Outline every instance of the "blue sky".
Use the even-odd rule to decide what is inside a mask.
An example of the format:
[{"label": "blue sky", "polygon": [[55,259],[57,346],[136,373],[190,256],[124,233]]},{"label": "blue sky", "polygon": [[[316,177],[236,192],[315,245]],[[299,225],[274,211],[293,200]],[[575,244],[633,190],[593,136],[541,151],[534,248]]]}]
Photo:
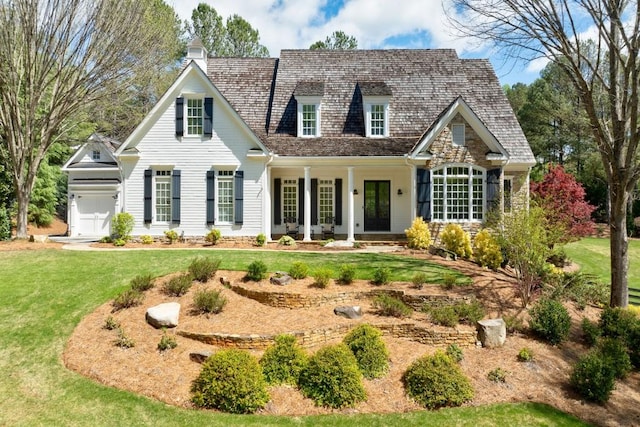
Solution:
[{"label": "blue sky", "polygon": [[224,19],[234,14],[240,15],[259,31],[261,43],[268,48],[271,56],[278,57],[280,49],[300,49],[307,48],[316,41],[324,39],[338,29],[357,38],[359,48],[368,49],[403,48],[454,48],[462,58],[489,58],[502,84],[530,83],[538,77],[544,62],[518,63],[504,60],[498,53],[476,41],[455,36],[446,19],[444,10],[450,0],[216,0],[167,0],[182,19],[190,19],[192,10],[202,1],[212,5]]}]

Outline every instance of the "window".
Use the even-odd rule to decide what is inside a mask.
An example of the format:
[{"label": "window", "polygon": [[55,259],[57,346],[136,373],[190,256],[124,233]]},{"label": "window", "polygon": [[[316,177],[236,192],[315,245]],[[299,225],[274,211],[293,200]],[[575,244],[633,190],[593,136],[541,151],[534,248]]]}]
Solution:
[{"label": "window", "polygon": [[316,119],[316,105],[303,105],[302,114],[302,136],[316,136],[317,132],[316,127],[317,122]]},{"label": "window", "polygon": [[203,135],[203,100],[200,98],[188,98],[187,101],[187,135]]},{"label": "window", "polygon": [[284,179],[282,187],[283,213],[283,217],[285,220],[289,218],[294,218],[297,222],[297,205],[298,207],[297,198],[298,184],[296,179]]},{"label": "window", "polygon": [[101,157],[101,154],[100,150],[93,150],[91,156],[92,160],[96,161],[100,161]]},{"label": "window", "polygon": [[155,222],[171,222],[171,170],[155,170]]},{"label": "window", "polygon": [[334,185],[332,180],[319,180],[318,185],[318,192],[319,222],[322,224],[327,222],[327,218],[334,216]]},{"label": "window", "polygon": [[321,136],[321,104],[322,96],[296,96],[297,108],[297,137],[317,137]]},{"label": "window", "polygon": [[367,137],[382,137],[389,136],[388,127],[388,103],[365,103],[365,119],[366,127],[365,131]]},{"label": "window", "polygon": [[503,183],[504,206],[504,212],[508,213],[511,212],[512,206],[512,183],[513,177],[505,177]]},{"label": "window", "polygon": [[460,146],[464,146],[465,144],[465,125],[463,124],[453,124],[452,127],[452,141],[454,145]]},{"label": "window", "polygon": [[433,206],[432,216],[434,220],[445,221],[482,221],[484,214],[484,180],[485,172],[481,169],[470,166],[445,166],[433,171]]},{"label": "window", "polygon": [[218,199],[217,207],[218,211],[217,216],[218,221],[222,223],[233,223],[234,217],[234,180],[233,182],[234,172],[230,170],[218,170],[217,189],[217,201]]}]

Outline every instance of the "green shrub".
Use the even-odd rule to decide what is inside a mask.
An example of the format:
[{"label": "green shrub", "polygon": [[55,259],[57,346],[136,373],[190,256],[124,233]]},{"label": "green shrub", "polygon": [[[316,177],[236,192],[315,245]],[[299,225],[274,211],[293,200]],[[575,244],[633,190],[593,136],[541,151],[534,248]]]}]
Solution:
[{"label": "green shrub", "polygon": [[299,261],[295,261],[291,266],[289,270],[289,274],[292,278],[297,280],[306,278],[309,274],[309,268],[306,263]]},{"label": "green shrub", "polygon": [[204,240],[208,243],[215,245],[220,241],[222,237],[222,233],[221,230],[213,228],[206,234]]},{"label": "green shrub", "polygon": [[168,295],[171,296],[179,297],[187,293],[193,284],[193,280],[192,276],[188,273],[182,273],[173,277],[166,282],[163,286],[163,292]]},{"label": "green shrub", "polygon": [[330,284],[331,278],[333,274],[333,271],[327,268],[320,268],[314,272],[314,286],[321,288],[326,288]]},{"label": "green shrub", "polygon": [[583,337],[586,344],[590,346],[594,346],[596,344],[602,333],[598,324],[593,322],[586,318],[583,318],[581,324],[583,333]]},{"label": "green shrub", "polygon": [[490,371],[487,375],[487,377],[490,381],[495,382],[500,382],[505,383],[506,381],[507,371],[499,367]]},{"label": "green shrub", "polygon": [[257,260],[249,264],[247,268],[247,273],[245,277],[247,281],[248,280],[259,282],[267,277],[267,266],[263,261]]},{"label": "green shrub", "polygon": [[486,228],[477,233],[473,241],[473,253],[475,261],[481,266],[496,270],[501,266],[503,259],[501,249],[497,241]]},{"label": "green shrub", "polygon": [[103,236],[99,241],[99,243],[105,243],[109,244],[113,243],[113,238],[110,236]]},{"label": "green shrub", "polygon": [[413,310],[402,301],[386,294],[376,296],[373,300],[373,307],[377,309],[380,315],[392,317],[396,317],[400,318],[405,317],[411,317]]},{"label": "green shrub", "polygon": [[163,232],[165,236],[166,237],[170,244],[172,244],[178,240],[179,238],[177,231],[173,230],[167,230]]},{"label": "green shrub", "polygon": [[261,233],[259,233],[256,237],[256,244],[261,247],[264,246],[265,246],[267,239],[265,234]]},{"label": "green shrub", "polygon": [[221,312],[228,301],[221,293],[223,291],[215,290],[199,290],[195,292],[193,302],[194,310],[196,313],[213,314],[217,314]]},{"label": "green shrub", "polygon": [[456,326],[458,323],[463,322],[470,325],[474,325],[485,316],[485,312],[484,308],[476,299],[469,303],[463,301],[435,306],[430,305],[427,303],[423,305],[422,311],[428,314],[434,323],[450,327]]},{"label": "green shrub", "polygon": [[152,244],[154,241],[153,237],[149,235],[143,235],[140,237],[141,243],[142,243],[146,245]]},{"label": "green shrub", "polygon": [[440,236],[440,239],[444,247],[448,250],[455,253],[459,256],[465,258],[470,258],[472,254],[471,242],[469,233],[465,232],[459,224],[450,223],[445,226]]},{"label": "green shrub", "polygon": [[604,337],[617,338],[621,338],[626,344],[631,333],[637,326],[638,320],[634,313],[625,309],[617,307],[615,308],[607,307],[602,311],[599,323],[600,328]]},{"label": "green shrub", "polygon": [[554,345],[556,345],[567,339],[571,324],[570,316],[566,308],[559,302],[555,300],[545,299],[541,299],[530,311],[531,318],[529,324],[532,331],[541,338]]},{"label": "green shrub", "polygon": [[9,211],[4,205],[0,205],[0,241],[6,241],[11,239],[11,224]]},{"label": "green shrub", "polygon": [[471,302],[467,303],[463,301],[458,302],[454,304],[454,308],[461,322],[474,326],[479,320],[483,319],[486,313],[483,305],[477,300],[473,299]]},{"label": "green shrub", "polygon": [[421,289],[428,280],[428,277],[426,273],[422,272],[417,272],[412,278],[412,282],[415,288],[417,289]]},{"label": "green shrub", "polygon": [[125,331],[121,328],[118,328],[118,335],[115,341],[114,342],[115,345],[122,348],[131,348],[135,347],[135,341],[127,335],[126,335]]},{"label": "green shrub", "polygon": [[204,363],[200,373],[192,385],[192,402],[198,407],[216,409],[231,413],[252,413],[264,407],[269,400],[266,384],[261,368],[255,357],[245,351],[233,349],[219,351],[208,358]]},{"label": "green shrub", "polygon": [[553,299],[561,299],[574,301],[579,308],[583,309],[589,304],[600,306],[608,305],[610,294],[610,288],[606,285],[595,276],[578,271],[576,272],[563,273],[559,275],[555,275],[556,280],[550,280],[547,278],[543,291]]},{"label": "green shrub", "polygon": [[464,375],[459,366],[444,353],[438,349],[432,356],[425,356],[414,361],[403,375],[402,381],[408,395],[420,404],[430,409],[459,406],[473,398],[473,391],[470,381]]},{"label": "green shrub", "polygon": [[290,335],[278,335],[275,339],[275,344],[268,347],[265,351],[260,361],[265,378],[268,384],[276,385],[281,384],[297,385],[299,377],[301,372],[307,364],[309,359],[304,350],[297,344],[294,336]]},{"label": "green shrub", "polygon": [[388,267],[379,267],[374,270],[374,271],[372,283],[376,285],[385,285],[389,283],[390,281],[390,275],[391,273]]},{"label": "green shrub", "polygon": [[299,387],[303,394],[314,401],[316,405],[336,408],[351,407],[362,401],[366,400],[366,393],[362,381],[362,374],[359,369],[354,355],[344,343],[320,348],[310,359],[306,367],[301,371],[299,379]]},{"label": "green shrub", "polygon": [[119,247],[125,246],[127,241],[125,239],[119,238],[117,238],[113,240],[113,245]]},{"label": "green shrub", "polygon": [[612,338],[604,338],[598,342],[596,349],[602,356],[603,360],[610,365],[614,372],[614,376],[618,379],[624,379],[632,369],[631,361],[626,346],[620,339]]},{"label": "green shrub", "polygon": [[453,344],[448,345],[446,349],[446,355],[450,357],[452,361],[458,363],[462,361],[464,357],[463,352],[463,350],[455,343],[451,343]]},{"label": "green shrub", "polygon": [[385,344],[381,339],[382,333],[379,329],[367,324],[361,324],[349,332],[345,337],[343,341],[352,352],[356,358],[358,366],[364,377],[369,379],[380,378],[388,371],[389,365],[388,360],[389,354]]},{"label": "green shrub", "polygon": [[160,351],[165,351],[171,349],[173,349],[177,347],[177,342],[175,338],[175,337],[167,335],[166,329],[163,328],[163,334],[156,348]]},{"label": "green shrub", "polygon": [[425,305],[423,309],[429,316],[432,322],[436,324],[449,327],[453,327],[458,325],[460,319],[456,311],[454,306],[449,304],[438,306],[431,306]]},{"label": "green shrub", "polygon": [[105,321],[104,328],[104,329],[109,330],[114,330],[120,328],[120,323],[115,320],[112,316],[108,316]]},{"label": "green shrub", "polygon": [[113,309],[115,311],[124,309],[140,305],[144,299],[144,294],[138,290],[132,289],[126,289],[117,296],[112,303]]},{"label": "green shrub", "polygon": [[523,333],[526,329],[524,322],[524,320],[516,315],[504,315],[503,319],[506,325],[506,329],[508,333]]},{"label": "green shrub", "polygon": [[295,241],[291,236],[287,235],[283,235],[278,241],[278,245],[295,247],[296,246],[296,242]]},{"label": "green shrub", "polygon": [[580,358],[574,367],[570,379],[570,383],[582,397],[590,401],[600,403],[604,403],[608,401],[615,385],[615,371],[611,365],[605,360],[600,352],[592,350],[584,356]]},{"label": "green shrub", "polygon": [[339,277],[338,281],[342,284],[351,284],[355,278],[356,272],[356,266],[352,264],[342,264],[339,269]]},{"label": "green shrub", "polygon": [[125,241],[125,242],[129,240],[135,223],[134,216],[126,212],[123,212],[116,214],[112,217],[111,221],[112,237],[115,239],[121,239]]},{"label": "green shrub", "polygon": [[416,217],[412,223],[411,227],[405,230],[408,242],[408,247],[414,249],[427,249],[431,244],[431,237],[428,225],[423,219],[422,217]]},{"label": "green shrub", "polygon": [[523,347],[519,352],[517,358],[519,361],[524,362],[532,361],[534,356],[533,351],[527,347]]},{"label": "green shrub", "polygon": [[214,277],[220,265],[221,261],[216,259],[211,258],[202,256],[203,257],[197,257],[192,260],[188,268],[189,273],[192,275],[193,279],[205,283],[210,279]]},{"label": "green shrub", "polygon": [[444,273],[442,278],[444,287],[449,290],[453,288],[457,283],[457,277],[455,274],[451,273]]},{"label": "green shrub", "polygon": [[140,275],[136,276],[130,281],[130,285],[131,289],[136,290],[142,292],[146,291],[154,287],[154,277],[149,274],[145,275]]}]

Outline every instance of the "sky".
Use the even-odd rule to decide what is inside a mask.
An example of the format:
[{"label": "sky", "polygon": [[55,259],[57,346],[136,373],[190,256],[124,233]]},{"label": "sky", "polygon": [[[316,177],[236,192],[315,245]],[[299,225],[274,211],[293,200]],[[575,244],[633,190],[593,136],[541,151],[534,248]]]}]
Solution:
[{"label": "sky", "polygon": [[340,30],[356,38],[360,49],[425,48],[453,48],[461,58],[489,58],[501,83],[511,85],[520,82],[529,84],[539,77],[539,72],[545,65],[544,61],[520,62],[506,61],[499,53],[486,46],[481,45],[478,41],[456,37],[447,20],[444,9],[449,0],[165,0],[172,5],[182,20],[190,20],[192,11],[201,2],[209,3],[224,19],[236,13],[249,22],[260,33],[260,42],[268,48],[271,57],[278,57],[281,49],[305,49],[318,40],[323,40],[335,31]]}]

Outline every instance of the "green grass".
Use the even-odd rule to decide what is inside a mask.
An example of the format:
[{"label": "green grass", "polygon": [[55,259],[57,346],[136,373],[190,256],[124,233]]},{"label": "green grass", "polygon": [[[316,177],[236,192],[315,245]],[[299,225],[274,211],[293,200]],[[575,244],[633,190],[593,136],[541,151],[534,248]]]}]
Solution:
[{"label": "green grass", "polygon": [[341,415],[301,417],[238,416],[177,408],[127,392],[103,386],[66,369],[62,360],[65,343],[80,319],[124,289],[132,278],[141,274],[163,275],[175,271],[185,271],[193,258],[198,255],[213,255],[222,259],[221,269],[244,269],[251,260],[264,259],[270,271],[281,270],[286,271],[293,261],[302,261],[313,267],[323,265],[338,271],[338,264],[353,263],[358,265],[358,277],[365,277],[382,264],[392,269],[392,280],[409,280],[416,271],[425,271],[434,281],[448,271],[422,261],[388,255],[360,254],[300,254],[270,252],[206,251],[167,251],[77,252],[52,250],[0,252],[0,414],[0,425],[25,426],[79,426],[148,425],[159,426],[194,425],[225,426],[229,425],[326,426],[448,425],[473,426],[518,425],[581,426],[585,424],[548,406],[528,403],[496,405],[404,414],[376,415]]}]

